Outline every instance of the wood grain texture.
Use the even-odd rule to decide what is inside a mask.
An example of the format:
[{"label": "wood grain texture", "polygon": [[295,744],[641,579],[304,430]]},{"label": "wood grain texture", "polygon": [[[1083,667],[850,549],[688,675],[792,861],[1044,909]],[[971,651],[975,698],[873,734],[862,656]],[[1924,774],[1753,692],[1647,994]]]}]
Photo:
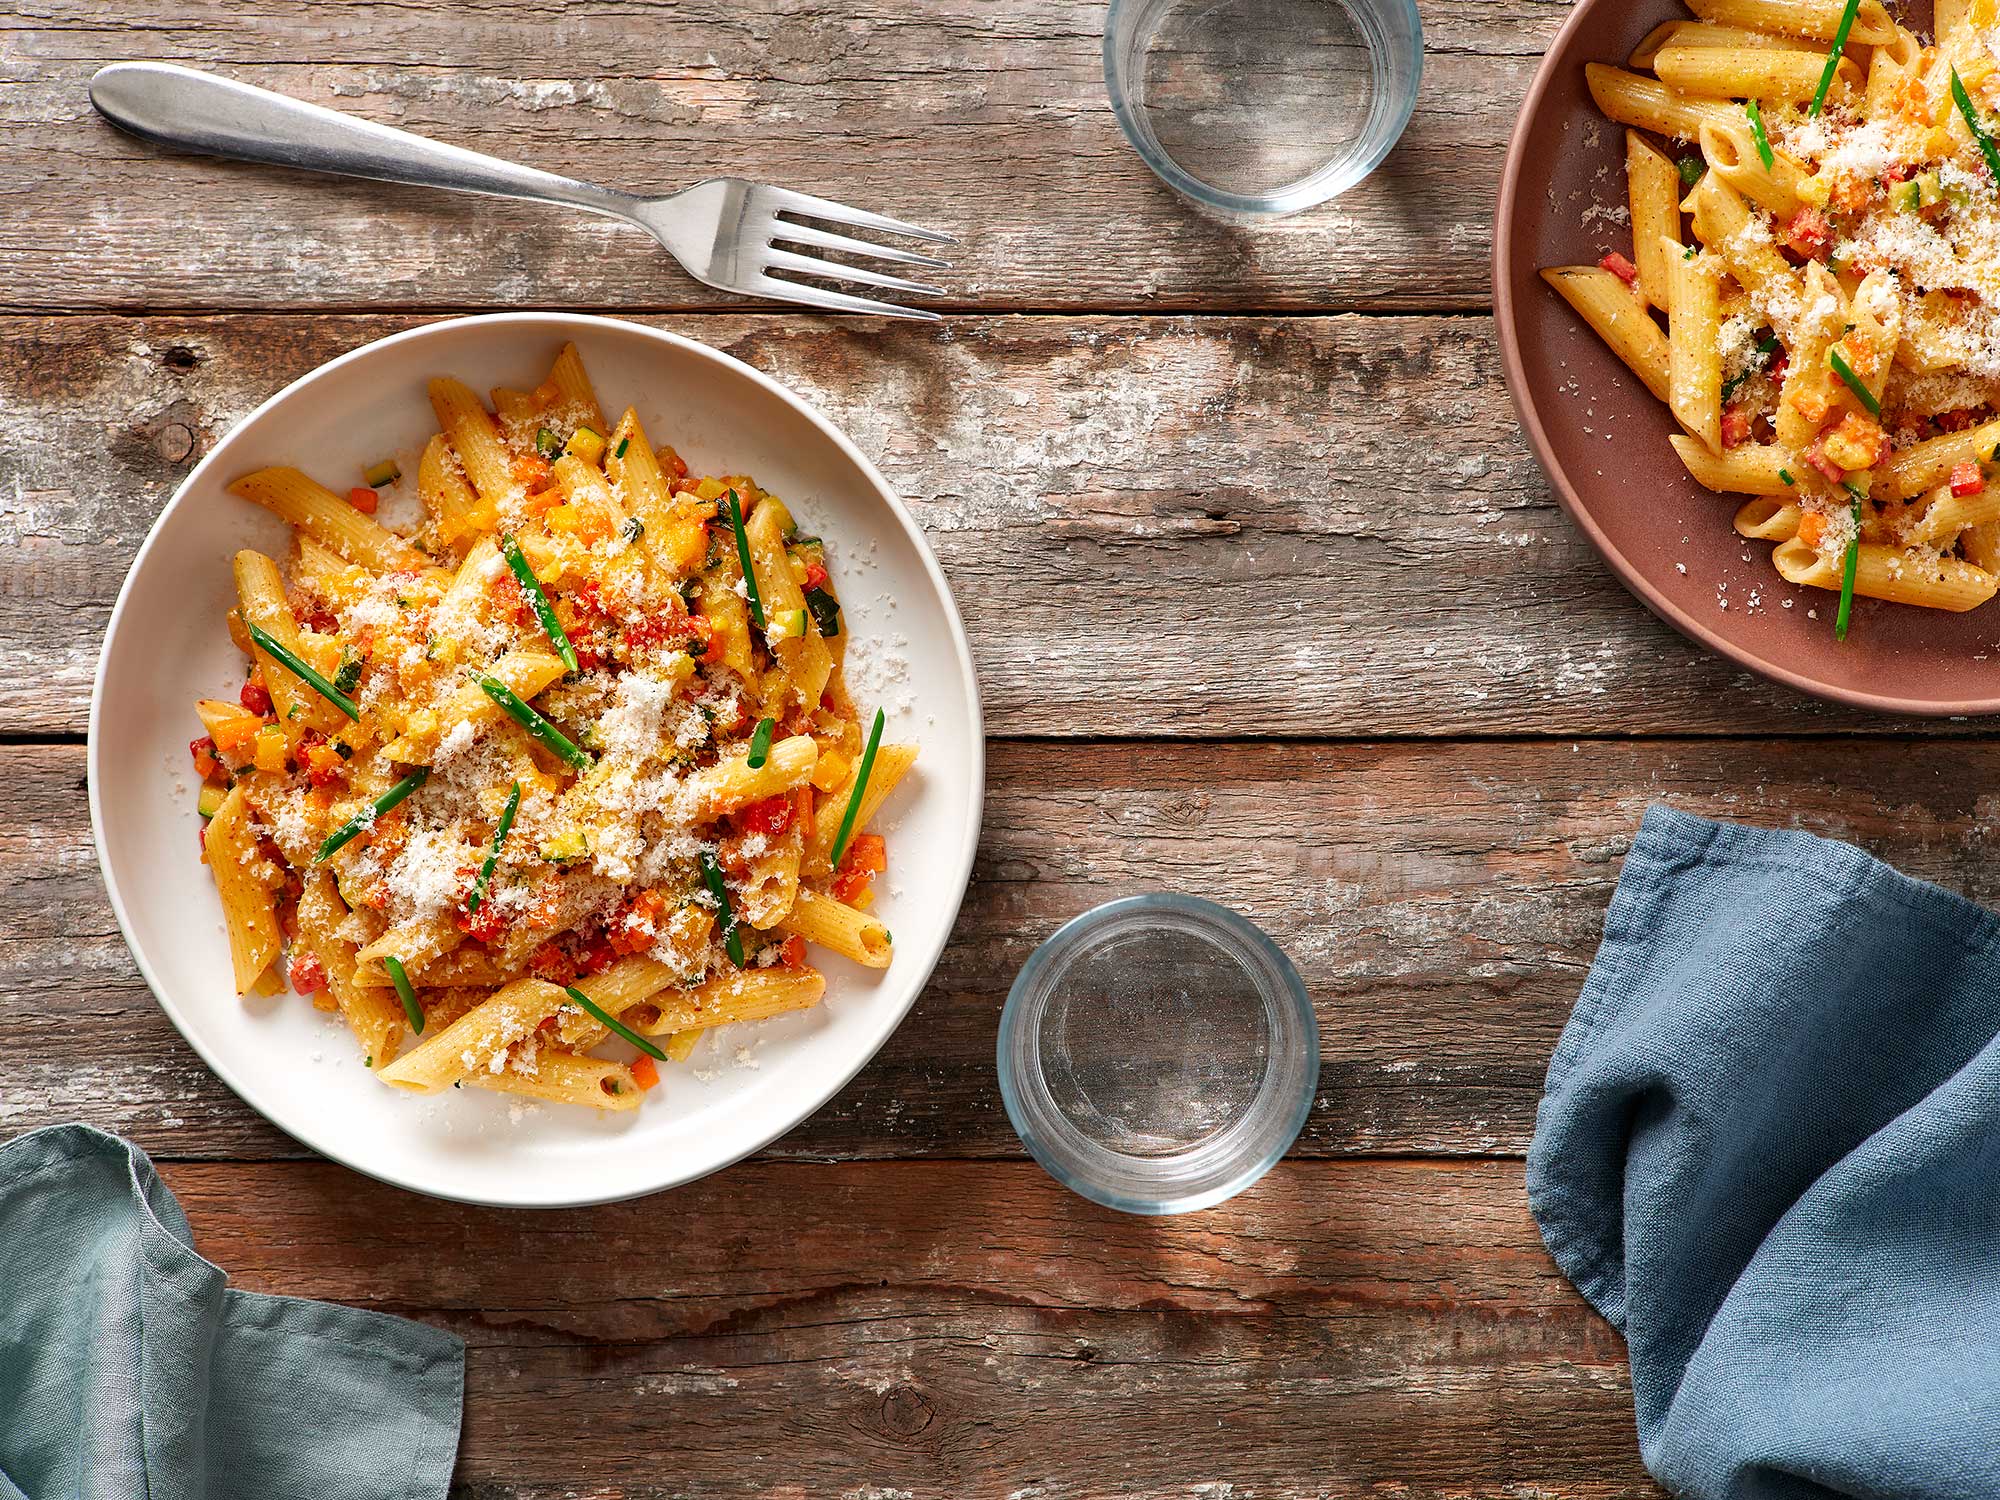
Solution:
[{"label": "wood grain texture", "polygon": [[[1879,734],[1898,726],[1770,686],[1686,644],[1627,595],[1556,506],[1519,436],[1484,318],[962,318],[939,330],[732,314],[655,321],[703,339],[786,381],[844,426],[910,503],[947,571],[971,634],[992,733],[1037,736],[1377,736],[1848,731]],[[0,544],[14,551],[0,582],[0,733],[78,733],[108,607],[148,525],[177,483],[232,423],[295,376],[418,319],[242,316],[222,318],[0,317],[0,444],[12,457],[12,485],[0,489]]]},{"label": "wood grain texture", "polygon": [[[832,1103],[769,1150],[790,1159],[1018,1156],[993,1080],[994,1029],[1007,986],[1033,947],[1063,921],[1102,900],[1163,887],[1211,895],[1263,923],[1295,961],[1317,1005],[1324,1057],[1320,1095],[1298,1149],[1313,1158],[1393,1153],[1518,1154],[1525,1151],[1547,1059],[1583,979],[1625,850],[1649,801],[1746,821],[1795,825],[1853,840],[1909,871],[1991,904],[1999,901],[2000,741],[1908,743],[1889,755],[1865,741],[1790,741],[1082,746],[1013,741],[992,747],[986,824],[970,892],[939,971],[884,1051]],[[80,748],[0,748],[0,1127],[6,1130],[77,1117],[125,1132],[166,1157],[257,1158],[300,1154],[223,1088],[176,1035],[140,983],[102,895],[86,832]]]},{"label": "wood grain texture", "polygon": [[663,192],[723,173],[793,187],[946,230],[963,241],[947,283],[955,305],[988,309],[1453,307],[1486,305],[1490,221],[1506,137],[1531,73],[1568,6],[1553,0],[1429,0],[1421,7],[1429,46],[1424,93],[1401,144],[1374,177],[1334,205],[1249,232],[1199,215],[1153,177],[1117,131],[1100,72],[1102,5],[956,0],[916,7],[890,0],[828,6],[814,1],[483,0],[463,5],[260,0],[252,12],[219,0],[24,0],[0,16],[0,182],[0,305],[27,307],[717,307],[740,301],[692,281],[636,230],[558,210],[177,157],[117,133],[91,111],[85,86],[96,66],[129,58],[173,59],[456,144],[637,192]]},{"label": "wood grain texture", "polygon": [[1098,1496],[1281,1500],[1391,1494],[1414,1500],[1468,1500],[1502,1494],[1581,1500],[1658,1496],[1638,1466],[1620,1338],[1568,1288],[1540,1248],[1516,1164],[1289,1163],[1222,1209],[1180,1219],[1136,1220],[1085,1204],[1026,1163],[750,1164],[667,1195],[590,1212],[584,1252],[575,1215],[478,1210],[419,1200],[328,1165],[178,1165],[165,1170],[197,1229],[197,1246],[249,1289],[310,1295],[422,1318],[468,1340],[468,1405],[455,1494],[487,1500],[725,1496],[1068,1500]]}]

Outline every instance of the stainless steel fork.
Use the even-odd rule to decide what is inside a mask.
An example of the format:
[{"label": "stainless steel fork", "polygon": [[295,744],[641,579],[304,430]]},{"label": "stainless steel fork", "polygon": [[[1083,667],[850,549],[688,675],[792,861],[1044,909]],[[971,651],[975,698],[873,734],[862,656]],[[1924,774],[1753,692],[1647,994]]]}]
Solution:
[{"label": "stainless steel fork", "polygon": [[216,75],[167,64],[135,62],[105,66],[90,81],[91,102],[114,125],[144,138],[216,156],[384,181],[556,203],[629,221],[647,230],[697,279],[717,289],[840,311],[932,320],[939,314],[822,287],[796,277],[836,280],[898,294],[940,295],[940,287],[809,253],[816,250],[913,267],[947,270],[950,263],[933,256],[801,222],[807,219],[857,230],[949,245],[951,236],[816,197],[733,178],[711,179],[669,196],[642,198],[512,163],[342,114]]}]

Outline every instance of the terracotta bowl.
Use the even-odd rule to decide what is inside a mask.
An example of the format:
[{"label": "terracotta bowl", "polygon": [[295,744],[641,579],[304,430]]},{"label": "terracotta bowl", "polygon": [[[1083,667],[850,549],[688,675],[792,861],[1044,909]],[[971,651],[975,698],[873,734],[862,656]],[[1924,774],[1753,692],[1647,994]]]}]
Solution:
[{"label": "terracotta bowl", "polygon": [[1690,480],[1665,440],[1676,427],[1666,411],[1537,276],[1545,265],[1594,263],[1609,249],[1631,254],[1630,227],[1602,212],[1626,204],[1623,128],[1599,116],[1587,93],[1582,67],[1591,60],[1622,64],[1639,41],[1660,21],[1689,14],[1676,0],[1582,0],[1548,52],[1520,113],[1505,165],[1494,238],[1496,316],[1506,378],[1530,444],[1566,510],[1627,587],[1669,624],[1702,645],[1773,680],[1825,698],[1898,715],[1964,715],[2000,712],[2000,601],[1962,615],[1857,599],[1847,641],[1834,640],[1835,594],[1787,585],[1769,564],[1770,543],[1743,541],[1730,528],[1740,498],[1708,492]]}]

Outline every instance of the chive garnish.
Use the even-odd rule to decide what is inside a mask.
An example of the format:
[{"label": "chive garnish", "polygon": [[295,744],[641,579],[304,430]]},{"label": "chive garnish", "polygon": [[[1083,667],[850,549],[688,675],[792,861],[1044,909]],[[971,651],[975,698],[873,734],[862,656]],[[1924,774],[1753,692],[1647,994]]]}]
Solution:
[{"label": "chive garnish", "polygon": [[521,785],[517,779],[512,785],[510,795],[499,821],[488,852],[478,872],[473,890],[467,902],[468,913],[476,913],[489,887],[501,847],[513,824],[521,799]]},{"label": "chive garnish", "polygon": [[385,956],[382,961],[402,1004],[412,1029],[416,1033],[421,1034],[425,1026],[425,1018],[402,963],[395,956]]},{"label": "chive garnish", "polygon": [[1699,181],[1705,169],[1702,159],[1694,155],[1690,154],[1679,158],[1676,164],[1679,177],[1684,186],[1692,187]]},{"label": "chive garnish", "polygon": [[761,632],[768,628],[752,565],[740,503],[735,491],[731,489],[727,495],[731,525],[745,584],[746,596],[753,621]]},{"label": "chive garnish", "polygon": [[1859,0],[1847,0],[1820,80],[1808,112],[1810,118],[1820,115],[1827,94],[1835,76],[1859,7]]},{"label": "chive garnish", "polygon": [[292,650],[255,623],[247,620],[243,621],[254,643],[351,719],[358,721],[360,712],[354,701],[308,664]]},{"label": "chive garnish", "polygon": [[1778,471],[1778,475],[1782,482],[1789,486],[1797,484],[1795,479],[1787,469],[1781,467]]},{"label": "chive garnish", "polygon": [[1992,137],[1981,123],[1972,100],[1954,66],[1951,71],[1951,88],[1954,100],[1972,135],[1979,146],[1996,184],[2000,186],[2000,154]]},{"label": "chive garnish", "polygon": [[623,459],[630,440],[628,435],[621,439],[613,454],[614,458]]},{"label": "chive garnish", "polygon": [[576,654],[533,570],[512,534],[503,534],[500,540],[501,550],[523,593],[528,599],[534,613],[567,669],[572,672],[579,670]]},{"label": "chive garnish", "polygon": [[1846,553],[1843,569],[1842,585],[1835,626],[1835,633],[1837,641],[1844,641],[1847,633],[1850,612],[1854,593],[1861,536],[1862,510],[1859,496],[1853,499],[1852,510],[1855,532]]},{"label": "chive garnish", "polygon": [[1770,144],[1758,100],[1746,100],[1744,107],[1751,126],[1753,140],[1759,160],[1767,171],[1774,169],[1775,158]]},{"label": "chive garnish", "polygon": [[775,726],[774,718],[767,717],[759,721],[753,733],[748,754],[747,765],[752,769],[759,769],[766,763]]},{"label": "chive garnish", "polygon": [[599,1006],[575,986],[565,986],[566,995],[595,1019],[657,1061],[668,1061],[667,1055],[652,1042],[627,1026],[621,1021]]},{"label": "chive garnish", "polygon": [[1836,347],[1828,350],[1829,365],[1872,416],[1879,417],[1882,409],[1880,402],[1855,373]]},{"label": "chive garnish", "polygon": [[371,810],[356,815],[324,841],[314,857],[313,864],[322,863],[374,824],[376,819],[392,810],[425,782],[429,774],[429,768],[419,766],[375,799]]},{"label": "chive garnish", "polygon": [[885,712],[878,707],[864,751],[854,787],[831,851],[831,864],[838,867],[853,833],[856,820],[876,756],[885,720]]},{"label": "chive garnish", "polygon": [[720,910],[726,950],[731,961],[739,968],[745,966],[744,950],[736,919],[729,900],[722,871],[712,851],[704,851],[701,856],[701,869],[705,885]]},{"label": "chive garnish", "polygon": [[488,675],[478,673],[474,679],[478,686],[534,739],[573,767],[583,769],[591,764],[590,758],[547,719],[522,699],[504,683]]}]

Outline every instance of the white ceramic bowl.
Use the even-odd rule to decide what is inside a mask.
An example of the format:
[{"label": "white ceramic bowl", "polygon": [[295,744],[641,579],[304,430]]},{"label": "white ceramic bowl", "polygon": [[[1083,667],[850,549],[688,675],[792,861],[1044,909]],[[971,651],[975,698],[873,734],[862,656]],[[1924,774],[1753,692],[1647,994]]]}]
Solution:
[{"label": "white ceramic bowl", "polygon": [[[691,1181],[760,1148],[818,1109],[875,1053],[908,1011],[940,956],[970,876],[984,788],[981,710],[969,648],[946,583],[918,528],[868,459],[806,404],[748,365],[677,335],[601,318],[530,312],[446,321],[399,334],[335,359],[273,397],[228,434],[180,487],[141,548],[112,614],[91,702],[87,772],[96,846],[112,905],[144,978],[190,1045],[246,1102],[303,1143],[372,1176],[439,1197],[497,1205],[560,1206],[622,1199]],[[852,673],[858,702],[889,710],[888,739],[915,737],[922,755],[881,816],[892,852],[878,907],[897,939],[893,966],[877,974],[827,955],[828,998],[809,1012],[718,1032],[686,1064],[663,1067],[661,1084],[639,1110],[606,1116],[466,1089],[419,1097],[387,1088],[366,1071],[343,1024],[294,994],[245,1003],[234,996],[219,903],[198,854],[189,740],[201,733],[192,700],[234,688],[242,669],[223,622],[233,599],[230,557],[247,544],[282,556],[287,527],[224,490],[228,480],[265,465],[290,462],[339,490],[381,455],[415,453],[435,428],[424,381],[455,374],[476,389],[536,384],[564,340],[575,340],[607,409],[634,404],[654,441],[672,443],[698,472],[746,472],[786,500],[807,529],[823,534],[861,669]]]}]

